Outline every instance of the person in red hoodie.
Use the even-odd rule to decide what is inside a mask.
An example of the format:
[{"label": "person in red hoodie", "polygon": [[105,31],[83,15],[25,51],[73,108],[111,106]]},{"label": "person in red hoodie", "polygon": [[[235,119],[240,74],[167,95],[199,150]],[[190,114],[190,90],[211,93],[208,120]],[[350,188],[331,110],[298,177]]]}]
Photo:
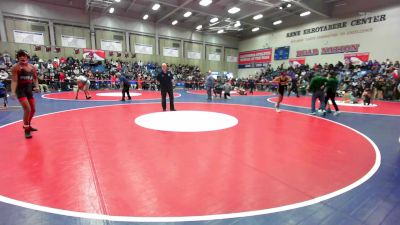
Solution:
[{"label": "person in red hoodie", "polygon": [[59,65],[58,61],[53,61],[52,64],[54,69],[58,69]]},{"label": "person in red hoodie", "polygon": [[59,73],[59,77],[60,87],[61,91],[65,90],[65,73],[61,70]]},{"label": "person in red hoodie", "polygon": [[114,74],[112,74],[111,77],[111,87],[112,89],[116,89],[116,84],[117,76]]}]

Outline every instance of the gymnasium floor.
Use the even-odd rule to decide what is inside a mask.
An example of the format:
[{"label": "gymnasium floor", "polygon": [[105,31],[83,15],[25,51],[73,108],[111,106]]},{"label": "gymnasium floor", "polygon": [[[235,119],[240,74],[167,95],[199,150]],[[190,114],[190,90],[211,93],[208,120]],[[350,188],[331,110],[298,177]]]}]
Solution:
[{"label": "gymnasium floor", "polygon": [[[368,108],[342,106],[343,112],[337,116],[329,114],[325,117],[308,115],[310,97],[285,97],[280,114],[273,109],[275,97],[272,93],[259,92],[252,96],[232,96],[231,100],[217,99],[207,103],[204,92],[187,93],[183,90],[175,91],[177,112],[162,112],[158,92],[136,92],[133,101],[120,102],[117,94],[104,92],[92,92],[93,100],[85,100],[71,100],[72,93],[53,93],[43,96],[37,93],[37,115],[33,124],[39,129],[30,140],[24,140],[21,126],[22,110],[15,107],[0,111],[0,225],[43,224],[55,225],[102,224],[231,224],[344,224],[348,225],[369,224],[398,224],[400,217],[400,111],[400,103],[374,101],[375,106]],[[9,101],[12,106],[18,106],[17,101]]]}]

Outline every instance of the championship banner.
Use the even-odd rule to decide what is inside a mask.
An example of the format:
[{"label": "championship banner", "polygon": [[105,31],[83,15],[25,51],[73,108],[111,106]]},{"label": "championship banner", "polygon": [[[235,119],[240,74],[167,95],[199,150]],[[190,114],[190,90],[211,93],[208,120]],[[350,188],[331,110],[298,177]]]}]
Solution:
[{"label": "championship banner", "polygon": [[15,30],[13,31],[14,37],[14,42],[16,43],[20,43],[38,45],[44,45],[44,34],[39,32],[31,32],[25,31]]},{"label": "championship banner", "polygon": [[153,46],[151,45],[139,44],[135,44],[135,53],[143,54],[147,54],[152,55],[153,53]]},{"label": "championship banner", "polygon": [[238,62],[238,57],[236,56],[229,56],[228,54],[227,58],[227,62],[236,63]]},{"label": "championship banner", "polygon": [[306,60],[305,58],[291,58],[293,59],[289,59],[289,65],[290,65],[294,67],[301,66],[299,65],[304,65]]},{"label": "championship banner", "polygon": [[188,51],[187,54],[187,58],[190,59],[201,59],[201,54],[200,52]]},{"label": "championship banner", "polygon": [[213,61],[220,61],[221,55],[214,53],[209,53],[208,56],[208,60]]},{"label": "championship banner", "polygon": [[243,68],[264,67],[269,63],[272,61],[272,49],[270,48],[268,49],[264,49],[251,51],[243,52],[239,52],[239,56],[238,65],[239,69]]},{"label": "championship banner", "polygon": [[113,51],[122,52],[122,45],[121,41],[109,40],[101,40],[100,45],[101,43],[101,49],[104,50]]},{"label": "championship banner", "polygon": [[61,46],[65,47],[80,48],[86,48],[86,39],[83,37],[69,36],[65,35],[61,35]]},{"label": "championship banner", "polygon": [[174,48],[164,47],[163,50],[163,56],[175,57],[179,57],[179,50],[178,48]]},{"label": "championship banner", "polygon": [[344,60],[346,64],[349,64],[350,62],[354,65],[358,65],[364,62],[368,62],[369,58],[369,53],[352,53],[348,54],[344,54]]},{"label": "championship banner", "polygon": [[95,61],[101,61],[105,60],[106,56],[105,51],[101,50],[91,49],[83,49],[83,58],[86,59],[93,59]]}]

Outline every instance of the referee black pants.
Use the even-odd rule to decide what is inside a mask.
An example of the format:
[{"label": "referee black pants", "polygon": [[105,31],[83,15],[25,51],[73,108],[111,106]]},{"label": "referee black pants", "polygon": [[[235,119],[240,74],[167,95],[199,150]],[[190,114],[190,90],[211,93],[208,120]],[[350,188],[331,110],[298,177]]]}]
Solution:
[{"label": "referee black pants", "polygon": [[129,91],[130,85],[125,85],[124,83],[122,90],[122,100],[125,100],[125,93],[127,94],[128,98],[128,100],[131,100],[131,97]]},{"label": "referee black pants", "polygon": [[174,99],[173,90],[171,89],[166,89],[168,90],[161,89],[162,103],[162,107],[165,112],[166,108],[166,97],[168,92],[168,95],[170,103],[170,110],[175,110],[174,105]]}]

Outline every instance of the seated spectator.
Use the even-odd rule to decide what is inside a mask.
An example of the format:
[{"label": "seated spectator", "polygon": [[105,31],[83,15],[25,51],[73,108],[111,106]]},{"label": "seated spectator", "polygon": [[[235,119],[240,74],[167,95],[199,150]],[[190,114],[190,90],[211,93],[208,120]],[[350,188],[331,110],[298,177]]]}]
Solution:
[{"label": "seated spectator", "polygon": [[39,88],[41,93],[49,93],[50,91],[48,85],[47,86],[46,82],[44,78],[44,75],[40,75],[39,77],[38,75]]}]

